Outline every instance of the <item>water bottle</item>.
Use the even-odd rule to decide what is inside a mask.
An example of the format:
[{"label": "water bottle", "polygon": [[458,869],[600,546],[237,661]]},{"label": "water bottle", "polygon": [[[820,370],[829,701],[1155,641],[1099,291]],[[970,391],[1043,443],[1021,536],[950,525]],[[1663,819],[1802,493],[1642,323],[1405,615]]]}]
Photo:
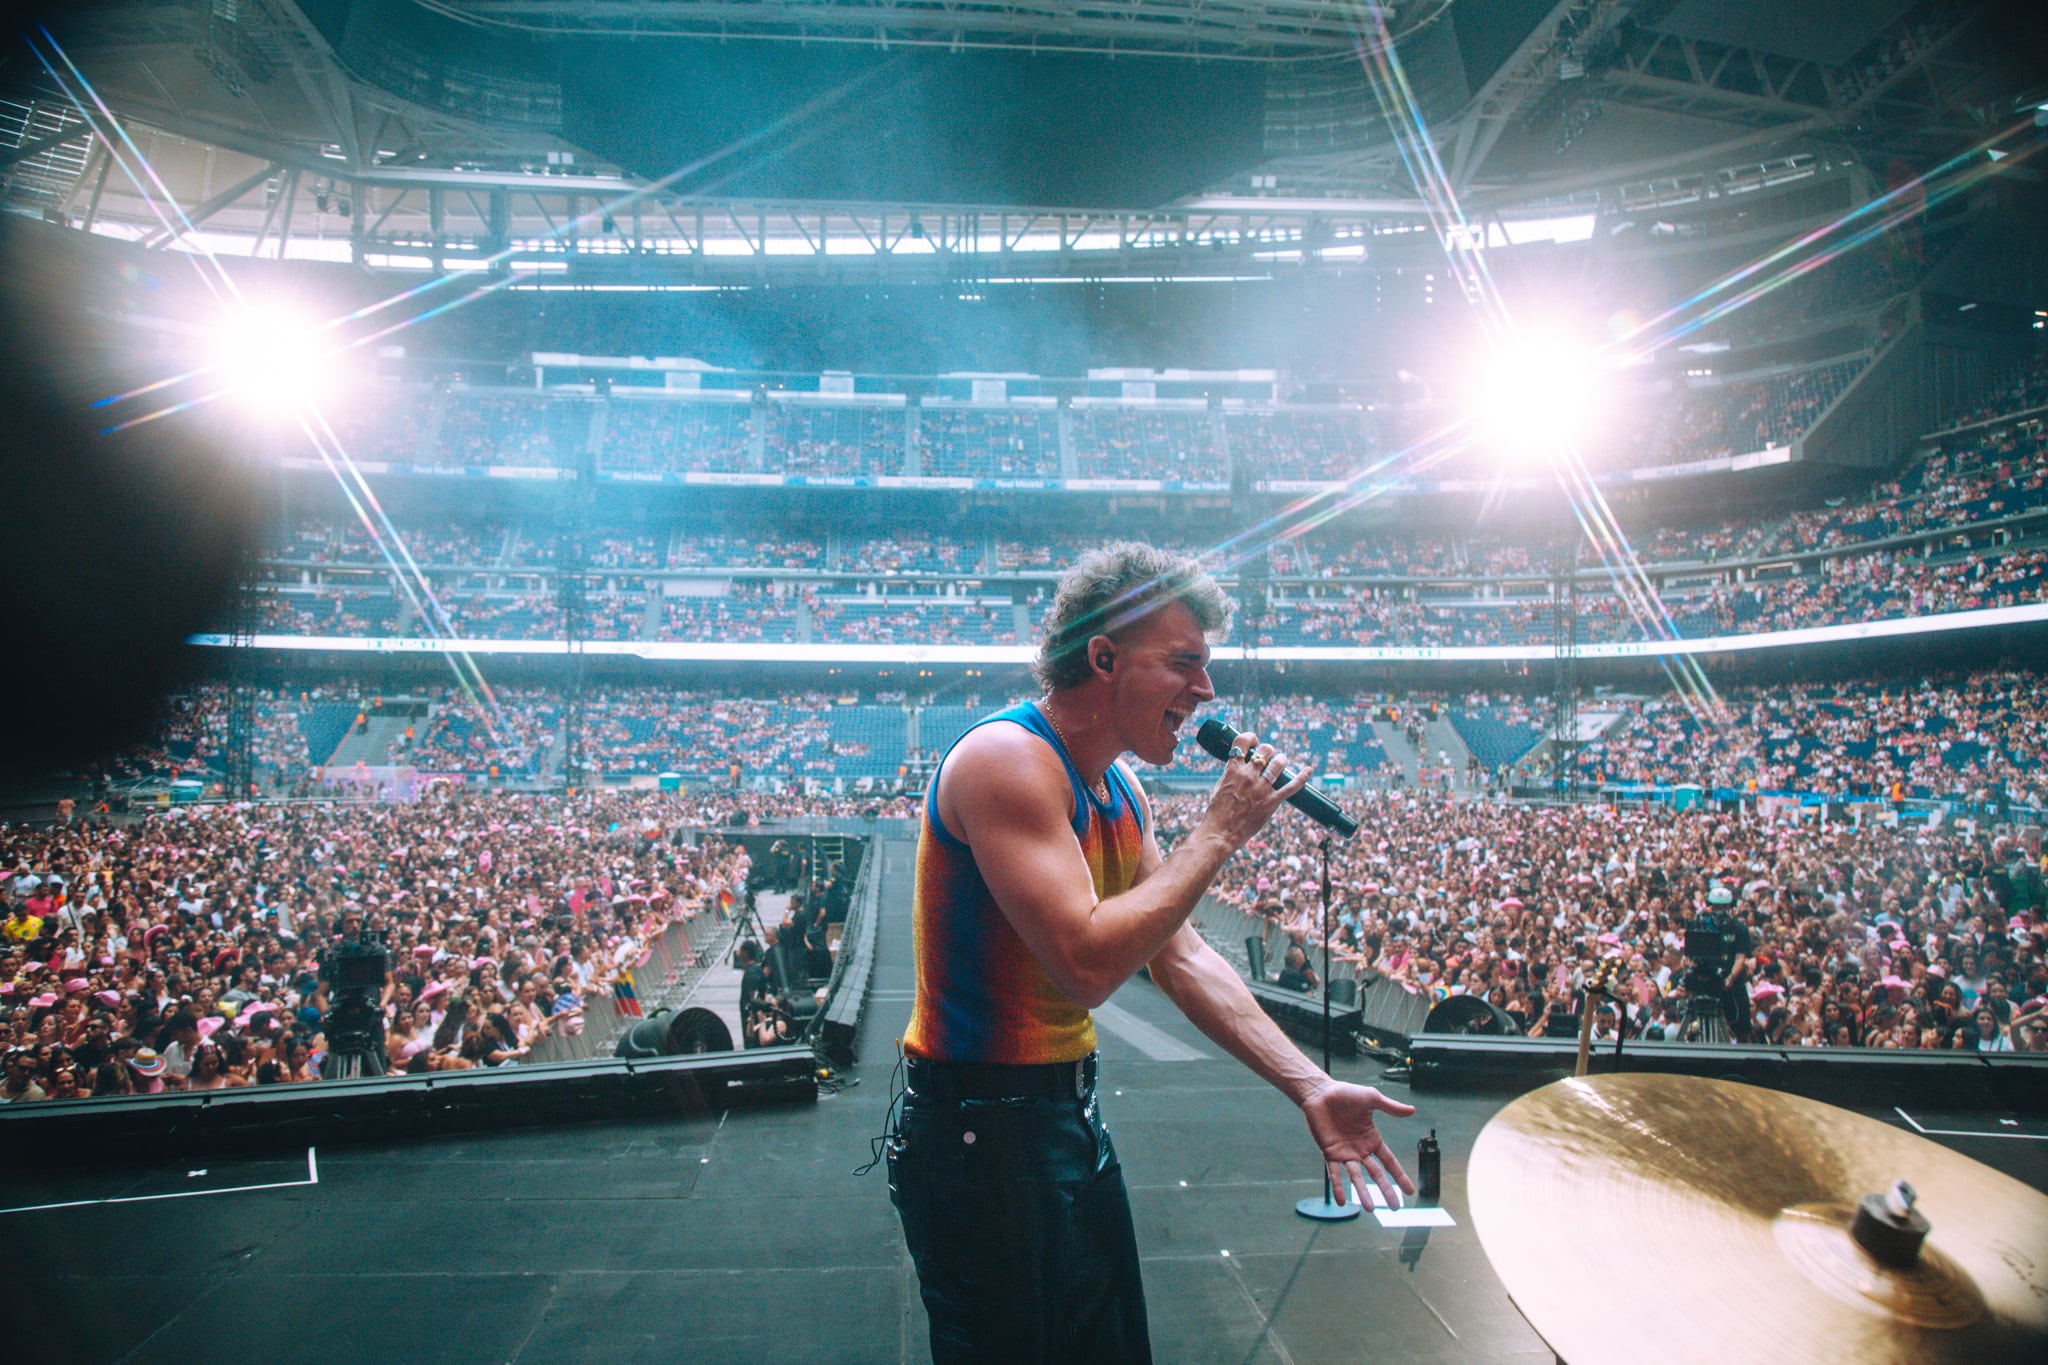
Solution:
[{"label": "water bottle", "polygon": [[1419,1141],[1417,1157],[1417,1192],[1418,1202],[1423,1205],[1435,1205],[1440,1201],[1441,1181],[1441,1154],[1433,1127],[1429,1134]]}]

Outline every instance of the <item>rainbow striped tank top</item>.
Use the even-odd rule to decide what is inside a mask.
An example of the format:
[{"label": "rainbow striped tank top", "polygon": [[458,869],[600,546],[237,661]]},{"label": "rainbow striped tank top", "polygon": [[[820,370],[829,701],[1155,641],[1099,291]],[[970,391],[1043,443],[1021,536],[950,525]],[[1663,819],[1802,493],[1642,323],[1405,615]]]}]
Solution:
[{"label": "rainbow striped tank top", "polygon": [[[936,807],[937,773],[927,790],[917,859],[913,920],[917,981],[914,1007],[902,1046],[909,1055],[936,1061],[1028,1065],[1074,1061],[1093,1051],[1096,1041],[1091,1015],[1058,987],[1016,933],[983,881],[970,848],[945,827]],[[1128,890],[1137,875],[1144,831],[1141,805],[1121,769],[1113,764],[1106,777],[1110,797],[1106,804],[1090,791],[1037,704],[1026,702],[986,717],[970,729],[998,721],[1018,724],[1051,745],[1066,768],[1074,796],[1073,832],[1090,867],[1098,900]]]}]

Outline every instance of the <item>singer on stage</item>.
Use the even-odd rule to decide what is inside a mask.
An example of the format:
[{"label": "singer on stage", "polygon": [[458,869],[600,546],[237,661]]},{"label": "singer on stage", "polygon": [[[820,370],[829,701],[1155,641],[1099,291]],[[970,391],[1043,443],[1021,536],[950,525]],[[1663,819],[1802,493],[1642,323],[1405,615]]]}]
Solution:
[{"label": "singer on stage", "polygon": [[1121,755],[1167,764],[1192,711],[1215,697],[1207,671],[1210,637],[1224,633],[1232,604],[1194,560],[1128,542],[1088,554],[1059,583],[1033,670],[1047,695],[981,720],[949,750],[927,789],[913,909],[918,991],[906,1037],[907,1085],[888,1151],[890,1186],[929,1311],[934,1362],[1150,1360],[1143,1289],[1125,1184],[1097,1102],[1095,1036],[1089,1012],[1146,964],[1154,980],[1196,1027],[1300,1107],[1339,1192],[1373,1179],[1391,1204],[1413,1186],[1376,1128],[1375,1115],[1414,1112],[1372,1088],[1336,1082],[1311,1064],[1263,1013],[1237,975],[1186,922],[1220,868],[1307,782],[1306,770],[1276,790],[1285,758],[1250,734],[1238,737],[1201,820],[1170,857],[1161,858],[1147,801]]}]

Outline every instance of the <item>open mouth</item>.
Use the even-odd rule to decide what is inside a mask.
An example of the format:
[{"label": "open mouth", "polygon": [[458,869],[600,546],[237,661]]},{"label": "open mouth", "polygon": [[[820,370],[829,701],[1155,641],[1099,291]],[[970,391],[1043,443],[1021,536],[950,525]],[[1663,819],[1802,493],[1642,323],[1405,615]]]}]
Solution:
[{"label": "open mouth", "polygon": [[1176,733],[1189,718],[1192,712],[1168,709],[1164,714],[1168,729]]}]

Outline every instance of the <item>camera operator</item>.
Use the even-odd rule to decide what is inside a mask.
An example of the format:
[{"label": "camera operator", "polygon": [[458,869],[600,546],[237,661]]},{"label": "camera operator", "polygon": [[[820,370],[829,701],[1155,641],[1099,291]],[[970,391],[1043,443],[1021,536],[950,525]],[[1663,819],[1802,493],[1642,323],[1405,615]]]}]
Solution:
[{"label": "camera operator", "polygon": [[1753,1028],[1748,987],[1752,966],[1750,954],[1754,951],[1753,938],[1748,928],[1734,911],[1735,894],[1727,885],[1717,883],[1708,891],[1707,902],[1709,909],[1721,924],[1726,949],[1731,955],[1721,983],[1722,1008],[1733,1040],[1742,1044],[1752,1041]]},{"label": "camera operator", "polygon": [[796,1040],[793,1017],[777,1003],[771,1000],[763,1000],[752,1009],[745,1012],[745,1047],[783,1046]]},{"label": "camera operator", "polygon": [[765,962],[765,954],[759,942],[751,937],[742,941],[735,953],[735,959],[742,971],[740,998],[742,1014],[754,1008],[758,1002],[772,996],[769,972]]},{"label": "camera operator", "polygon": [[[360,907],[351,905],[342,910],[340,925],[330,948],[321,954],[319,965],[319,983],[312,1003],[325,1015],[330,1011],[330,986],[335,979],[339,958],[365,955],[379,947],[372,939],[366,937],[364,915]],[[396,980],[389,968],[387,959],[382,986],[376,1003],[380,1015],[388,1007],[396,990]]]},{"label": "camera operator", "polygon": [[[313,1004],[321,1013],[327,1051],[320,1066],[323,1079],[345,1078],[358,1074],[379,1076],[390,1068],[385,1048],[385,1011],[397,989],[381,933],[366,931],[362,908],[349,904],[342,912],[339,930],[331,946],[321,954]],[[382,986],[351,978],[372,961]]]},{"label": "camera operator", "polygon": [[736,960],[741,967],[740,1013],[743,1023],[743,1047],[773,1046],[789,1039],[790,1019],[785,1000],[773,990],[764,952],[758,941],[750,938],[741,943],[735,954]]}]

